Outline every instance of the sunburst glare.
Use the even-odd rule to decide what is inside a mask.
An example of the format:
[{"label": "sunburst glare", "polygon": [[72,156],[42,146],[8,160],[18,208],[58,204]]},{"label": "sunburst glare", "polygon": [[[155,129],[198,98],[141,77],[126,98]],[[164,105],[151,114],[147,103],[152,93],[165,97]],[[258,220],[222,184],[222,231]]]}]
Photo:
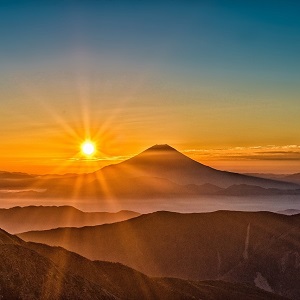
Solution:
[{"label": "sunburst glare", "polygon": [[81,146],[81,150],[84,155],[89,156],[93,156],[91,155],[95,154],[96,150],[95,143],[94,143],[90,141],[85,141]]}]

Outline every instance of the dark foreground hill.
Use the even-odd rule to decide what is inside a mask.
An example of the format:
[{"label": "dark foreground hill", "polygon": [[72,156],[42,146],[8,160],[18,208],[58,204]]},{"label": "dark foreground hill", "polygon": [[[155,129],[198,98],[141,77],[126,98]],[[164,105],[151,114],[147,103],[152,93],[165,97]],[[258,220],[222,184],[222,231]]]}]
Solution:
[{"label": "dark foreground hill", "polygon": [[159,212],[141,216],[130,220],[112,224],[91,227],[77,228],[64,228],[41,232],[30,232],[19,235],[22,239],[54,245],[60,245],[67,249],[78,253],[88,258],[120,262],[152,276],[161,276],[176,277],[193,280],[221,279],[244,283],[296,299],[300,299],[300,215],[290,216],[266,212],[238,212],[221,211],[213,213],[184,214],[165,212]]},{"label": "dark foreground hill", "polygon": [[15,207],[7,209],[0,209],[0,227],[11,233],[16,233],[33,230],[43,230],[61,227],[75,227],[90,226],[116,222],[129,219],[140,215],[141,214],[131,211],[120,211],[115,213],[103,212],[83,212],[71,206],[29,206],[25,207]]},{"label": "dark foreground hill", "polygon": [[26,243],[0,229],[0,299],[38,299],[42,300],[53,299],[82,299],[86,300],[93,299],[159,299],[163,300],[196,299],[210,300],[217,299],[222,300],[226,299],[237,300],[243,299],[248,300],[255,300],[264,299],[268,300],[285,299],[285,298],[254,288],[239,284],[228,283],[220,281],[207,281],[203,282],[189,281],[172,278],[151,278],[143,274],[121,264],[97,261],[92,261],[62,248],[55,248],[40,244]]}]

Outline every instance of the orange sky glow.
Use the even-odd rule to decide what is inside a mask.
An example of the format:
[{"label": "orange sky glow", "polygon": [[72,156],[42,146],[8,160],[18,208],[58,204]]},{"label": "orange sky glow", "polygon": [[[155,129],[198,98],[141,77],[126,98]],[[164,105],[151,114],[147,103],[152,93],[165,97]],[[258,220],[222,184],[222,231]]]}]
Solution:
[{"label": "orange sky glow", "polygon": [[[268,11],[273,17],[258,21],[263,14],[256,14],[259,10],[247,11],[247,18],[242,10],[230,11],[226,7],[196,3],[197,10],[188,5],[170,6],[154,2],[146,6],[127,3],[124,7],[107,3],[102,7],[102,1],[63,1],[59,4],[53,3],[34,5],[6,5],[0,10],[3,33],[3,39],[0,54],[2,61],[0,73],[0,171],[17,171],[37,174],[54,173],[90,172],[109,164],[120,162],[156,144],[168,144],[192,158],[215,168],[240,172],[287,173],[300,173],[300,113],[299,98],[298,33],[288,22],[298,22],[298,15],[292,13],[287,19],[277,19],[278,15]],[[98,150],[90,158],[83,155],[80,147],[85,140],[92,140]],[[185,22],[177,22],[180,14]]]}]

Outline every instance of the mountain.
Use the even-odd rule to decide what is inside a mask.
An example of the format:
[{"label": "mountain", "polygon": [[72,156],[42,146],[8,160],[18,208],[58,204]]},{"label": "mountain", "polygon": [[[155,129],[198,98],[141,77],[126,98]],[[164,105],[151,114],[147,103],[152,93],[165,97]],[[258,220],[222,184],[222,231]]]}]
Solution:
[{"label": "mountain", "polygon": [[299,186],[274,180],[260,178],[234,173],[224,171],[220,171],[204,165],[191,159],[168,145],[155,145],[136,156],[118,164],[112,165],[105,167],[96,173],[96,176],[110,180],[117,180],[123,178],[152,177],[167,179],[177,184],[185,185],[190,184],[202,185],[209,183],[224,188],[228,187],[234,184],[242,184],[255,185],[267,188],[292,189],[299,188]]},{"label": "mountain", "polygon": [[[123,162],[105,167],[93,173],[77,175],[76,174],[35,176],[29,178],[0,180],[0,196],[7,198],[57,198],[72,199],[76,198],[105,199],[133,199],[198,197],[202,195],[208,195],[222,194],[221,189],[226,189],[234,185],[260,187],[266,189],[276,189],[281,191],[276,194],[300,194],[300,185],[271,179],[260,178],[241,174],[217,170],[195,161],[167,145],[156,145]],[[267,195],[273,195],[274,191],[268,190]],[[229,191],[224,191],[226,195]]]},{"label": "mountain", "polygon": [[223,279],[228,281],[244,283],[255,286],[295,299],[300,299],[300,269],[299,265],[300,249],[300,215],[288,216],[267,212],[241,212],[219,211],[214,213],[186,214],[159,212],[140,216],[136,218],[117,223],[90,227],[76,228],[63,228],[47,231],[22,233],[18,236],[28,241],[40,242],[52,245],[58,245],[91,259],[97,259],[123,263],[151,276],[168,277],[175,277],[192,280],[216,280]]},{"label": "mountain", "polygon": [[116,263],[89,260],[81,256],[61,248],[50,247],[46,245],[26,242],[0,229],[0,299],[7,299],[112,299],[121,299],[156,299],[160,300],[199,299],[210,300],[214,299],[251,300],[267,299],[266,300],[287,299],[256,288],[240,284],[218,281],[193,282],[172,278],[151,278],[126,266]]},{"label": "mountain", "polygon": [[15,207],[7,209],[0,209],[0,227],[11,233],[16,233],[33,230],[43,230],[61,227],[77,227],[97,225],[125,220],[138,216],[141,214],[131,211],[120,211],[116,213],[102,212],[83,212],[71,206],[28,206],[26,207]]}]

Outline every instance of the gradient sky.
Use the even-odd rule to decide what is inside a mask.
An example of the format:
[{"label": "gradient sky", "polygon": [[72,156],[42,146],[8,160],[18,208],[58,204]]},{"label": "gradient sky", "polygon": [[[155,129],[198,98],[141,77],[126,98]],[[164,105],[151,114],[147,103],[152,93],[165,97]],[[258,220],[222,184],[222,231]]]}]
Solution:
[{"label": "gradient sky", "polygon": [[[116,162],[138,153],[154,144],[167,143],[197,160],[218,168],[246,172],[279,172],[283,173],[300,172],[300,98],[300,4],[296,1],[220,1],[104,1],[88,0],[76,1],[58,0],[28,1],[0,0],[0,170],[21,171],[36,173],[62,173],[92,170],[107,164]],[[87,160],[79,152],[80,143],[88,137],[96,142],[99,151],[93,159]]]}]

